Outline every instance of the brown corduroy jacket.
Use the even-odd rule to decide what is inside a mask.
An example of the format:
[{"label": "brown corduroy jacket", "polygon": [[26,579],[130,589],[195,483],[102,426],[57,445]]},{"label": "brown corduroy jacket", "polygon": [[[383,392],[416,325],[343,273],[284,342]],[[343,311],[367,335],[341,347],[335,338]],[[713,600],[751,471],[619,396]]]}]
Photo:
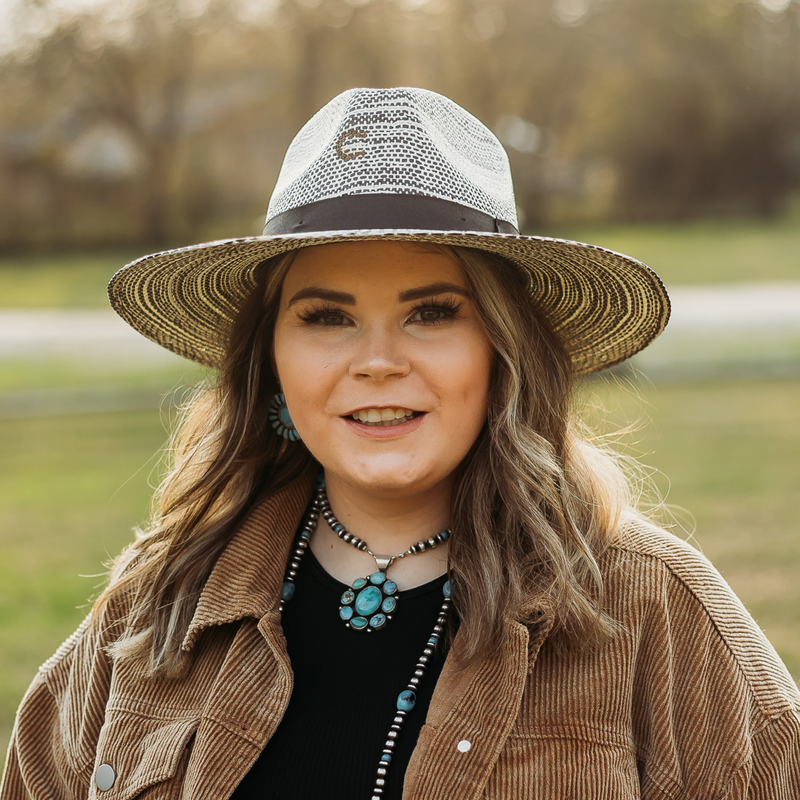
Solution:
[{"label": "brown corduroy jacket", "polygon": [[[599,651],[562,655],[548,643],[548,619],[531,627],[509,619],[505,645],[490,658],[458,671],[451,653],[443,670],[404,781],[406,800],[523,800],[679,800],[798,800],[800,796],[800,694],[771,646],[720,576],[693,548],[657,528],[633,523],[602,557],[610,612],[620,621],[623,633]],[[20,707],[1,793],[2,800],[132,800],[225,800],[273,735],[294,686],[278,613],[279,591],[293,536],[312,489],[302,480],[254,509],[223,553],[202,594],[183,646],[194,652],[191,673],[180,681],[144,680],[123,663],[112,663],[103,648],[120,633],[119,608],[85,623],[41,669]],[[98,789],[97,769],[106,763],[104,776],[114,775],[112,788]]]}]

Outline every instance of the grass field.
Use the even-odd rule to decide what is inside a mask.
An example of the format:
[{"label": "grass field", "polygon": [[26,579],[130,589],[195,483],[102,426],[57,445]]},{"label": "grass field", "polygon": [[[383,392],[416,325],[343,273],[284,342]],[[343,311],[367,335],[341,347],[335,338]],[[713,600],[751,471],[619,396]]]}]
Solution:
[{"label": "grass field", "polygon": [[[616,226],[577,227],[537,232],[596,244],[628,254],[649,264],[661,275],[667,285],[696,284],[766,280],[800,280],[800,212],[775,221],[743,220],[704,221]],[[117,252],[86,254],[62,254],[0,257],[0,307],[13,308],[65,307],[108,308],[105,286],[115,271],[143,253],[121,251]]]},{"label": "grass field", "polygon": [[[151,411],[0,420],[0,542],[4,556],[0,562],[0,747],[4,752],[17,703],[36,669],[78,623],[86,611],[85,601],[97,588],[102,563],[129,540],[133,526],[144,520],[159,464],[156,453],[166,439],[164,413],[155,408]],[[641,420],[640,432],[625,437],[627,451],[641,456],[642,461],[663,472],[655,477],[662,493],[670,486],[667,501],[689,510],[674,512],[688,530],[676,531],[684,537],[696,525],[695,542],[717,564],[771,638],[797,679],[800,675],[800,549],[797,494],[800,472],[797,455],[800,450],[800,381],[691,384],[640,388],[641,401],[614,384],[593,383],[594,391],[611,410],[614,420]]]},{"label": "grass field", "polygon": [[[146,518],[150,495],[159,473],[158,451],[165,441],[169,402],[159,411],[158,399],[202,378],[202,371],[178,359],[156,366],[77,360],[73,361],[0,360],[0,709],[0,751],[4,753],[17,703],[35,671],[86,614],[86,601],[98,587],[103,563],[130,539],[132,528]],[[639,432],[623,436],[624,449],[652,468],[656,485],[670,506],[659,516],[681,522],[675,533],[692,539],[722,571],[775,644],[796,679],[800,677],[800,459],[800,378],[762,381],[735,380],[638,386],[639,399],[613,381],[592,382],[591,386],[618,424],[640,419]],[[800,280],[800,214],[777,222],[709,222],[561,230],[547,233],[595,243],[633,255],[652,265],[670,285],[762,280]],[[107,308],[105,286],[112,273],[138,253],[123,252],[91,255],[0,257],[0,308]],[[46,416],[47,408],[65,409],[86,406],[110,397],[105,406],[135,410]]]},{"label": "grass field", "polygon": [[781,220],[769,221],[739,220],[697,221],[640,225],[584,227],[559,231],[559,235],[600,245],[632,256],[646,263],[658,272],[667,286],[779,280],[783,281],[800,280],[800,214],[794,213]]},{"label": "grass field", "polygon": [[140,254],[122,251],[118,252],[65,255],[59,253],[36,255],[0,256],[0,307],[11,308],[109,308],[106,287],[111,276],[120,268]]}]

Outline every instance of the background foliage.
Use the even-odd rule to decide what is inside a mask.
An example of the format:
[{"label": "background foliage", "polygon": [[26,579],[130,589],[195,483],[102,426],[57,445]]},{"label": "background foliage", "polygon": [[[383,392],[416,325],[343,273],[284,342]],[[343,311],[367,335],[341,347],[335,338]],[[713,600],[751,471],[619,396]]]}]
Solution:
[{"label": "background foliage", "polygon": [[146,241],[154,245],[257,232],[285,147],[300,125],[333,95],[352,86],[418,85],[444,93],[469,109],[498,133],[509,151],[525,228],[533,232],[571,221],[679,219],[700,215],[777,215],[800,180],[800,0],[272,0],[128,0],[16,1],[13,44],[7,44],[0,75],[0,247],[95,245]]}]

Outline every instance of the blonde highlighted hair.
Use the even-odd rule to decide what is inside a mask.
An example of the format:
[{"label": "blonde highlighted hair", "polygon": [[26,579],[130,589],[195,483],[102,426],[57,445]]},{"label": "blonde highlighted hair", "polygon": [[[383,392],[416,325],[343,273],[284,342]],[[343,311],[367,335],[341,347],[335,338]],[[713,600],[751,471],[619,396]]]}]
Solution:
[{"label": "blonde highlighted hair", "polygon": [[[524,608],[540,608],[554,617],[556,641],[592,643],[613,635],[614,622],[603,613],[603,584],[598,560],[630,506],[627,482],[614,457],[581,437],[572,409],[571,360],[562,342],[526,298],[524,279],[516,267],[499,256],[467,248],[411,243],[410,247],[447,253],[462,265],[476,308],[495,351],[487,423],[459,469],[452,505],[450,561],[463,637],[462,659],[467,662],[493,651],[501,641],[505,618],[518,617]],[[226,356],[215,385],[200,391],[186,411],[172,451],[172,465],[157,492],[152,522],[117,560],[109,585],[93,606],[97,614],[112,600],[127,598],[131,608],[126,634],[113,646],[114,657],[138,660],[147,673],[179,677],[191,656],[180,649],[200,593],[216,561],[245,514],[259,500],[274,493],[313,466],[313,458],[303,444],[283,441],[268,425],[266,409],[279,384],[271,366],[271,343],[283,279],[291,266],[292,252],[263,263],[257,270],[257,286],[232,325]]]}]

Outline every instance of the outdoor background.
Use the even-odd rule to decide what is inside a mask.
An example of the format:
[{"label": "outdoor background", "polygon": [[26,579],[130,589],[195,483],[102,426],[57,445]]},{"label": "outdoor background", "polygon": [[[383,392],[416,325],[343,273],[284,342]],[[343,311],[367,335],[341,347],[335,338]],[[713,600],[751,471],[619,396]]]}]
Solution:
[{"label": "outdoor background", "polygon": [[673,295],[674,315],[668,332],[626,369],[580,387],[589,415],[644,464],[668,504],[654,513],[712,558],[769,636],[796,678],[800,678],[800,64],[799,0],[116,0],[0,0],[0,748],[5,751],[16,705],[38,666],[77,625],[102,581],[103,565],[145,520],[176,404],[205,377],[203,371],[139,338],[108,311],[104,287],[115,270],[140,254],[208,239],[258,234],[284,150],[300,125],[329,98],[351,86],[417,85],[447,94],[492,127],[509,150],[524,232],[580,239],[629,253],[656,268]]}]

